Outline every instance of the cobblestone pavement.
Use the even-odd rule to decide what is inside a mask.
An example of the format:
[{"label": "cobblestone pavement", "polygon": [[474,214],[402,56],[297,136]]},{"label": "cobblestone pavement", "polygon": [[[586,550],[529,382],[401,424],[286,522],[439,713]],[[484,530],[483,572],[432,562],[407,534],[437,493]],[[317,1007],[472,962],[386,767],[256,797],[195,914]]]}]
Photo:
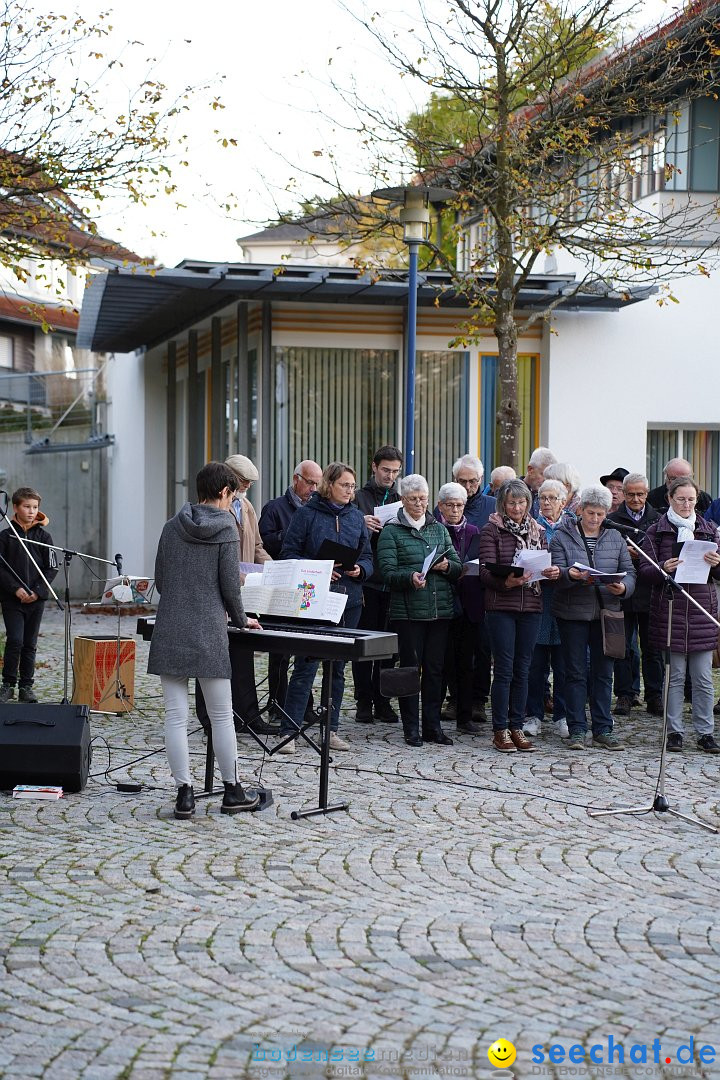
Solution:
[{"label": "cobblestone pavement", "polygon": [[[589,818],[587,806],[647,804],[653,796],[658,760],[657,723],[639,710],[617,725],[631,743],[625,753],[568,753],[554,736],[539,737],[537,754],[498,755],[488,737],[459,736],[453,747],[406,748],[396,724],[354,725],[349,694],[341,727],[354,749],[334,757],[330,796],[350,799],[350,812],[293,822],[289,812],[317,798],[317,759],[305,752],[262,764],[260,750],[241,738],[241,776],[250,783],[259,771],[276,796],[273,806],[256,815],[220,816],[218,795],[201,803],[194,821],[174,821],[170,778],[162,748],[159,681],[144,674],[147,646],[138,643],[137,708],[127,716],[93,716],[94,774],[85,792],[51,803],[17,802],[0,795],[0,1077],[101,1080],[223,1080],[240,1077],[633,1076],[717,1077],[720,1067],[699,1062],[702,1044],[720,1046],[720,934],[716,918],[720,860],[719,837],[669,816]],[[718,759],[699,753],[690,738],[687,751],[669,761],[667,787],[673,805],[718,826]],[[49,612],[40,638],[38,684],[42,700],[60,700],[63,620]],[[566,1066],[573,1043],[607,1061],[609,1038],[624,1045],[625,1064],[607,1072],[600,1063]],[[115,634],[115,620],[74,613],[73,633]],[[513,1042],[518,1056],[511,1069],[493,1067],[487,1047],[499,1037]],[[202,787],[204,748],[199,733],[191,737],[198,788]],[[677,1069],[678,1047],[694,1037],[695,1063]],[[139,795],[120,795],[113,785],[119,777],[144,783]],[[565,1047],[564,1063],[547,1064],[548,1044]],[[135,619],[123,619],[123,633],[132,635]],[[109,754],[112,785],[103,777]]]}]

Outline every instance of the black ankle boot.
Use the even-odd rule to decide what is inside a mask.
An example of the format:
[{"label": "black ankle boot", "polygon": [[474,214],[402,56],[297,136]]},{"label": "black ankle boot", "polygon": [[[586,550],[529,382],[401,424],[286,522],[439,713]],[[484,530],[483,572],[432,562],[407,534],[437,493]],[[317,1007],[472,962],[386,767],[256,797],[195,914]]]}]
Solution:
[{"label": "black ankle boot", "polygon": [[195,804],[193,788],[191,785],[185,784],[178,787],[174,813],[175,818],[182,819],[186,819],[192,817],[195,812]]},{"label": "black ankle boot", "polygon": [[242,786],[239,782],[224,782],[224,795],[221,807],[221,813],[229,814],[233,814],[246,811],[252,811],[258,807],[260,800],[258,795],[251,797],[247,796]]}]

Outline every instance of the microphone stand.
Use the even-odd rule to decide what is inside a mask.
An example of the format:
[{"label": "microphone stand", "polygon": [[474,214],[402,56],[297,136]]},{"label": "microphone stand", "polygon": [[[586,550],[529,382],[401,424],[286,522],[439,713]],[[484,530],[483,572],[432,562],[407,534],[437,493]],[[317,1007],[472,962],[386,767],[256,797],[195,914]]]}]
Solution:
[{"label": "microphone stand", "polygon": [[[118,564],[122,567],[122,557],[118,554],[113,561],[93,556],[76,550],[19,537],[13,528],[13,532],[23,545],[28,544],[63,553],[65,581],[64,604],[60,604],[59,600],[29,551],[27,553],[43,578],[56,600],[60,609],[64,611],[64,648],[63,671],[63,693],[62,704],[69,704],[68,689],[68,680],[70,648],[71,618],[69,583],[69,568],[73,557],[77,556],[83,560],[88,559],[118,569]],[[119,666],[117,677],[119,681]],[[119,650],[118,652],[118,666],[119,664]]]},{"label": "microphone stand", "polygon": [[665,792],[666,749],[668,716],[667,716],[670,675],[670,652],[673,612],[673,602],[676,594],[680,593],[691,603],[701,611],[706,618],[720,629],[720,623],[679,584],[626,533],[632,532],[641,533],[643,531],[611,523],[611,527],[623,533],[625,540],[662,575],[667,591],[668,613],[663,694],[663,720],[661,734],[661,749],[659,774],[653,799],[649,805],[611,809],[588,810],[588,815],[592,817],[619,815],[639,815],[651,812],[666,813],[716,834],[720,831],[692,815],[685,814],[671,807]]}]

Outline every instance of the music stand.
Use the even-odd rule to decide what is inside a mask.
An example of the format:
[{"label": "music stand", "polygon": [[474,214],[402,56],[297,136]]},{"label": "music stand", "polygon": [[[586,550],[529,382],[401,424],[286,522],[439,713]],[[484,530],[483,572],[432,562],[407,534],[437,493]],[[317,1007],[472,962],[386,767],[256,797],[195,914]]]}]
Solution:
[{"label": "music stand", "polygon": [[670,671],[670,649],[672,629],[673,601],[676,593],[681,593],[711,621],[720,629],[720,623],[711,615],[629,536],[625,535],[626,541],[660,572],[665,581],[665,586],[668,590],[668,615],[665,660],[665,678],[663,690],[663,716],[660,767],[656,789],[652,802],[644,806],[610,809],[588,810],[588,815],[592,817],[608,816],[629,814],[635,816],[651,812],[666,813],[717,834],[720,830],[692,815],[685,814],[671,807],[665,792],[665,777],[667,726],[667,712]]}]

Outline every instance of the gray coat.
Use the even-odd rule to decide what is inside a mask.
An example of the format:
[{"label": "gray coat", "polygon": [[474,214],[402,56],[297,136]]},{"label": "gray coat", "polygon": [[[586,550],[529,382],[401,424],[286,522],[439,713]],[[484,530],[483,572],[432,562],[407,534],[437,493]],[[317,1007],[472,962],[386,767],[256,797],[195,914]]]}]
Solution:
[{"label": "gray coat", "polygon": [[208,505],[188,503],[163,527],[155,563],[155,584],[161,595],[149,653],[148,673],[181,677],[231,678],[226,612],[235,626],[243,627],[248,623],[241,602],[237,528],[230,512]]},{"label": "gray coat", "polygon": [[[553,586],[552,613],[556,618],[580,621],[592,621],[600,618],[600,607],[598,601],[598,591],[594,586],[571,579],[568,572],[575,562],[589,563],[587,552],[576,522],[566,517],[556,531],[550,545],[552,563],[561,568],[561,576]],[[623,599],[629,599],[634,592],[636,581],[636,571],[628,553],[625,541],[618,532],[602,529],[594,551],[593,562],[596,569],[608,573],[625,572],[627,576],[623,580],[626,590]],[[600,591],[603,606],[609,610],[620,611],[620,599],[601,586]]]}]

